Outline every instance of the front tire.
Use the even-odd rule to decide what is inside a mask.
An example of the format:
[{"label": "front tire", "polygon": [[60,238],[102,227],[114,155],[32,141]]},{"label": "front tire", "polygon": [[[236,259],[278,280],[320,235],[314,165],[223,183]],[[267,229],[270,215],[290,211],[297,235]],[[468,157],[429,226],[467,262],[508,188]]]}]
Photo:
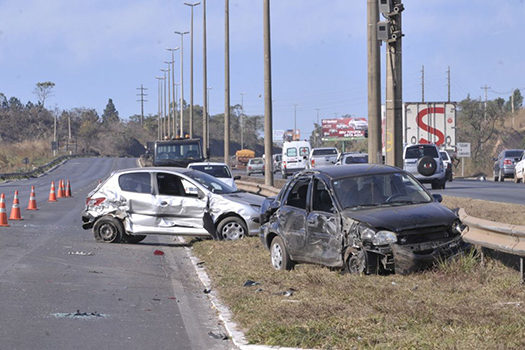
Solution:
[{"label": "front tire", "polygon": [[235,240],[240,239],[246,236],[248,231],[246,226],[243,220],[237,217],[231,216],[225,218],[221,220],[217,227],[217,232],[220,239],[225,240]]},{"label": "front tire", "polygon": [[270,246],[271,262],[273,267],[277,270],[291,270],[293,267],[293,263],[289,256],[284,243],[281,237],[277,236],[273,240]]},{"label": "front tire", "polygon": [[95,222],[93,229],[95,240],[102,243],[121,243],[124,229],[121,221],[114,217],[110,216],[104,216]]},{"label": "front tire", "polygon": [[126,235],[128,234],[124,235],[123,239],[126,243],[135,244],[140,242],[146,238],[146,235]]},{"label": "front tire", "polygon": [[499,180],[500,182],[504,182],[504,176],[502,171],[500,168],[499,175]]}]

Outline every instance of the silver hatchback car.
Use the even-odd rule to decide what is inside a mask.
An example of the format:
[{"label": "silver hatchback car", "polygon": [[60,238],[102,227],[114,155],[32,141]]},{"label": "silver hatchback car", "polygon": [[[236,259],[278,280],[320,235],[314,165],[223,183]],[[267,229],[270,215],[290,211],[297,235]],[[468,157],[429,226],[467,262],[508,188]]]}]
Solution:
[{"label": "silver hatchback car", "polygon": [[241,238],[246,235],[257,235],[259,230],[259,211],[264,197],[235,190],[221,181],[205,173],[193,169],[154,167],[120,170],[113,173],[87,196],[85,209],[82,216],[84,230],[93,228],[95,239],[100,242],[124,242],[135,243],[141,241],[149,234],[154,234],[211,237],[215,239],[225,239],[232,240]]}]

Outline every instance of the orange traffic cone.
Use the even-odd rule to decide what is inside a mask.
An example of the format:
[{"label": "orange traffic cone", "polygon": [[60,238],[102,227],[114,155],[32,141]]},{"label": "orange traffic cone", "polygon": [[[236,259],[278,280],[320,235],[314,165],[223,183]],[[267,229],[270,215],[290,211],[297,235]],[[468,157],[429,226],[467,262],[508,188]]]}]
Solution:
[{"label": "orange traffic cone", "polygon": [[9,220],[23,220],[21,216],[21,213],[19,203],[18,194],[18,190],[15,190],[14,198],[12,207],[10,215]]},{"label": "orange traffic cone", "polygon": [[5,202],[5,197],[4,193],[1,193],[0,198],[0,226],[6,227],[11,226],[8,224],[7,217]]},{"label": "orange traffic cone", "polygon": [[63,198],[64,197],[63,186],[62,180],[59,180],[58,187],[57,196],[55,197],[59,198]]},{"label": "orange traffic cone", "polygon": [[35,191],[34,186],[31,186],[31,191],[28,205],[27,210],[38,210],[37,207],[35,196]]},{"label": "orange traffic cone", "polygon": [[57,200],[56,194],[55,191],[55,185],[54,181],[52,181],[50,190],[48,202],[56,202]]},{"label": "orange traffic cone", "polygon": [[65,197],[72,197],[71,188],[70,182],[68,178],[67,182],[67,186],[65,192]]}]

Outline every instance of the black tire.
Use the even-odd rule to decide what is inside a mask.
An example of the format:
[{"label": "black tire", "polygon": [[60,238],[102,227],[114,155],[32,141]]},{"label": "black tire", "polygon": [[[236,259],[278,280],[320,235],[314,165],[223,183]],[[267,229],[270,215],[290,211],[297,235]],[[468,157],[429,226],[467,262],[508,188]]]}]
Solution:
[{"label": "black tire", "polygon": [[104,216],[96,221],[93,228],[94,235],[96,242],[107,243],[120,243],[122,240],[124,229],[121,221],[114,217],[110,216]]},{"label": "black tire", "polygon": [[127,242],[125,243],[135,244],[140,242],[146,238],[146,235],[129,235],[125,234],[123,237],[123,241]]},{"label": "black tire", "polygon": [[434,158],[433,158],[429,156],[425,156],[421,158],[420,158],[417,163],[417,169],[418,173],[424,176],[433,176],[437,169],[437,164]]},{"label": "black tire", "polygon": [[502,171],[500,168],[499,175],[499,180],[500,182],[504,182],[504,176]]},{"label": "black tire", "polygon": [[290,258],[287,251],[284,243],[281,237],[277,236],[273,238],[270,247],[270,254],[272,266],[277,270],[289,270],[293,269],[294,263]]},{"label": "black tire", "polygon": [[349,255],[345,262],[345,266],[347,271],[351,274],[362,274],[366,273],[367,269],[367,256],[366,251],[360,250],[356,252]]},{"label": "black tire", "polygon": [[235,240],[240,239],[248,235],[248,231],[246,225],[243,220],[237,217],[233,216],[229,216],[221,220],[217,226],[217,234],[220,240]]},{"label": "black tire", "polygon": [[498,176],[498,174],[497,176],[495,172],[494,175],[494,182],[498,182],[498,178],[499,180]]}]

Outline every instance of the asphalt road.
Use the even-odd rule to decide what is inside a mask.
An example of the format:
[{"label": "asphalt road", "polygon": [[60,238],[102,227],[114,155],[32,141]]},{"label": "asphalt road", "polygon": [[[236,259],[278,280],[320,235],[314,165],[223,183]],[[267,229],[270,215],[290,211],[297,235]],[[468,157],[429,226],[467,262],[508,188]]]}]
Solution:
[{"label": "asphalt road", "polygon": [[[136,167],[136,159],[98,158],[72,159],[41,178],[0,184],[0,191],[6,194],[8,216],[11,207],[14,190],[19,190],[23,221],[9,221],[10,227],[0,227],[0,349],[231,349],[234,345],[228,340],[220,340],[214,338],[224,332],[196,276],[183,245],[168,237],[151,236],[139,244],[107,244],[95,243],[91,230],[82,230],[80,217],[87,193],[97,184],[98,180],[107,176],[114,169]],[[60,199],[57,203],[47,203],[51,180],[71,179],[73,198]],[[31,184],[35,186],[38,211],[26,211]],[[164,252],[162,256],[154,255],[155,249]]]}]

